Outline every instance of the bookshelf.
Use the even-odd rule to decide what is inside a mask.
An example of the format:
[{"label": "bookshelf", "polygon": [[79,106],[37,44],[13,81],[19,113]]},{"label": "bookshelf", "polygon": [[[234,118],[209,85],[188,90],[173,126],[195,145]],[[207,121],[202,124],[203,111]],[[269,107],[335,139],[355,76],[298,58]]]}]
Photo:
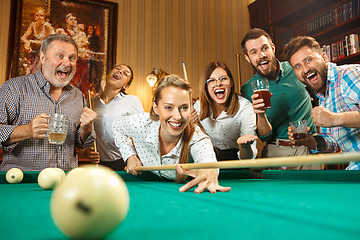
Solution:
[{"label": "bookshelf", "polygon": [[[360,0],[267,0],[257,0],[248,6],[250,15],[250,23],[251,27],[259,27],[269,32],[273,39],[276,46],[277,57],[283,61],[282,50],[285,44],[293,37],[305,35],[313,36],[325,49],[328,44],[328,50],[332,51],[332,46],[336,51],[333,58],[331,55],[331,61],[339,64],[360,63],[360,58],[358,42],[356,50],[351,51],[350,46],[347,54],[347,43],[345,37],[349,37],[351,34],[360,35]],[[339,53],[340,49],[346,52]]]}]

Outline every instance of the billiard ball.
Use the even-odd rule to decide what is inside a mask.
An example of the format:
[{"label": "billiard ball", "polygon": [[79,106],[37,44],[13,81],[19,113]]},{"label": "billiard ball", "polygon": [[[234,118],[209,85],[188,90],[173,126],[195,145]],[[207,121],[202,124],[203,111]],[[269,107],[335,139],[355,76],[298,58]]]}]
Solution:
[{"label": "billiard ball", "polygon": [[62,176],[61,175],[58,171],[53,168],[46,168],[42,170],[38,176],[38,183],[40,187],[46,190],[51,190],[55,188],[56,186],[60,184],[62,180]]},{"label": "billiard ball", "polygon": [[65,179],[66,175],[64,171],[60,168],[53,168],[53,169],[55,172],[56,173],[60,175],[61,181],[61,182]]},{"label": "billiard ball", "polygon": [[69,238],[80,239],[99,239],[103,238],[116,228],[126,217],[129,207],[129,194],[125,183],[119,175],[109,168],[102,166],[97,167],[93,166],[84,166],[79,170],[70,172],[60,186],[57,187],[52,194],[50,206],[52,219],[60,231]]},{"label": "billiard ball", "polygon": [[82,167],[78,167],[76,168],[75,168],[70,171],[66,174],[66,179],[69,175],[70,176],[77,173],[77,172],[82,171],[83,171],[83,168]]},{"label": "billiard ball", "polygon": [[7,171],[6,175],[6,179],[8,183],[20,183],[22,181],[23,177],[23,173],[21,169],[17,168],[11,168],[11,169]]}]

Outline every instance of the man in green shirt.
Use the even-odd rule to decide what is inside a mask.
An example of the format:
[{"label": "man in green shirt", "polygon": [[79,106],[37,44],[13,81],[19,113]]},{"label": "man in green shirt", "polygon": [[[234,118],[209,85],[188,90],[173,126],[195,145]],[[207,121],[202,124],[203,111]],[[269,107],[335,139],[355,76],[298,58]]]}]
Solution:
[{"label": "man in green shirt", "polygon": [[[303,146],[291,146],[288,136],[288,126],[291,121],[300,120],[307,120],[307,124],[311,129],[311,133],[316,132],[316,127],[311,118],[311,114],[312,106],[310,97],[304,85],[299,82],[291,66],[288,62],[281,62],[276,59],[275,54],[275,47],[269,34],[263,30],[258,28],[253,28],[245,36],[241,44],[244,51],[246,60],[252,65],[256,73],[250,80],[245,83],[241,90],[242,96],[246,98],[252,102],[254,110],[257,116],[257,131],[261,140],[266,143],[262,153],[262,157],[279,157],[301,155],[305,155],[309,154],[309,150]],[[251,82],[262,78],[268,79],[270,92],[272,93],[271,102],[272,107],[269,109],[262,109],[264,106],[263,99],[257,99],[258,95],[253,93]],[[319,166],[299,166],[295,169],[319,169]]]}]

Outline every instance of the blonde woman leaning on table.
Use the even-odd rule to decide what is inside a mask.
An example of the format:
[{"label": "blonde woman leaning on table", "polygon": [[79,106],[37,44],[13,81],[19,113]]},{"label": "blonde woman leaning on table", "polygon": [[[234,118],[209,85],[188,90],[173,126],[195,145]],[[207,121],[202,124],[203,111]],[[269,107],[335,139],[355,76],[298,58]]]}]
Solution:
[{"label": "blonde woman leaning on table", "polygon": [[[127,171],[132,174],[139,174],[133,169],[137,166],[167,165],[170,164],[187,163],[190,157],[196,162],[216,162],[215,154],[209,137],[196,125],[190,122],[191,106],[191,101],[192,97],[190,84],[186,81],[175,75],[167,75],[158,84],[153,97],[153,106],[150,113],[144,113],[124,117],[113,122],[113,131],[115,142],[127,164]],[[161,171],[153,171],[153,173],[165,178],[174,179],[178,182],[184,182],[187,175],[195,178],[183,186],[178,190],[184,192],[197,185],[194,193],[200,193],[207,189],[212,193],[219,191],[227,192],[231,189],[228,187],[223,187],[218,184],[218,169],[183,170],[178,165],[177,172],[175,170]],[[128,137],[132,138],[135,148],[128,142]]]}]

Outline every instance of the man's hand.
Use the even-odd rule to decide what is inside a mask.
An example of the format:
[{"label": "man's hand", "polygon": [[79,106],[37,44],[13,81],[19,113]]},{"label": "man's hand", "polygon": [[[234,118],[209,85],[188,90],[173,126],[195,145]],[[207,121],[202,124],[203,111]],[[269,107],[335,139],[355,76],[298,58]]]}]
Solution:
[{"label": "man's hand", "polygon": [[94,147],[90,147],[90,148],[85,149],[84,154],[85,157],[89,159],[90,163],[94,164],[98,164],[100,161],[100,157],[99,153],[94,150]]},{"label": "man's hand", "polygon": [[231,188],[229,187],[223,187],[219,185],[218,180],[218,170],[216,169],[194,169],[190,170],[182,169],[179,164],[176,167],[178,174],[190,176],[194,178],[194,179],[182,186],[179,190],[181,192],[185,192],[197,185],[199,186],[193,191],[196,193],[201,193],[205,190],[208,189],[210,193],[215,193],[218,191],[223,192],[227,192],[231,190]]},{"label": "man's hand", "polygon": [[82,140],[84,142],[91,132],[93,127],[93,122],[97,116],[96,112],[95,112],[91,109],[87,107],[86,106],[83,110],[83,112],[80,117],[80,130],[81,128],[80,135],[80,136]]},{"label": "man's hand", "polygon": [[297,139],[294,138],[294,134],[295,134],[291,127],[289,125],[288,129],[288,133],[291,146],[292,145],[299,146],[303,145],[313,150],[316,150],[317,144],[315,138],[309,134],[310,132],[310,127],[307,127],[307,133],[305,138]]},{"label": "man's hand", "polygon": [[45,139],[48,131],[48,120],[50,117],[50,116],[44,113],[41,113],[41,114],[32,119],[31,121],[27,126],[28,131],[30,138]]},{"label": "man's hand", "polygon": [[94,121],[97,116],[97,113],[91,109],[87,107],[86,106],[83,110],[83,112],[80,117],[80,128],[86,130],[90,128],[90,131],[88,132],[91,132],[92,126],[93,121]]},{"label": "man's hand", "polygon": [[[267,109],[263,107],[265,107],[265,105],[264,100],[261,98],[259,98],[259,94],[253,94],[251,97],[252,101],[252,105],[254,110],[254,113],[259,114],[265,114]],[[271,95],[272,97],[272,93],[270,93]]]},{"label": "man's hand", "polygon": [[327,109],[323,107],[315,107],[312,111],[311,117],[316,125],[322,127],[331,127],[338,126],[338,124],[336,122],[336,113],[334,113]]}]

